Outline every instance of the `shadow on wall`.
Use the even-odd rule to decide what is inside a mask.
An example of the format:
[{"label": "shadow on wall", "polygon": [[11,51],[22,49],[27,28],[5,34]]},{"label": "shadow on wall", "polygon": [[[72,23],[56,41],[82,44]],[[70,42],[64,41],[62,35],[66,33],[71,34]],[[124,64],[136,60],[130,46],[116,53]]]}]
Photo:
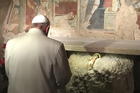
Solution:
[{"label": "shadow on wall", "polygon": [[[98,52],[103,51],[101,52],[106,51],[106,48],[114,43],[114,40],[98,40],[100,41],[96,41],[96,42],[85,45],[85,49],[90,52],[91,51],[92,51]],[[94,49],[93,47],[94,45]]]}]

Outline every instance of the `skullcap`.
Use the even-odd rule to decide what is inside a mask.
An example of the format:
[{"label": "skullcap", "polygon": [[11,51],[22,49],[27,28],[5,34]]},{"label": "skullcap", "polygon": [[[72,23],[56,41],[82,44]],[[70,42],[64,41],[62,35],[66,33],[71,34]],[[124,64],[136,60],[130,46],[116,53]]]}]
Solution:
[{"label": "skullcap", "polygon": [[40,14],[39,14],[32,19],[32,23],[47,23],[49,21],[44,15]]}]

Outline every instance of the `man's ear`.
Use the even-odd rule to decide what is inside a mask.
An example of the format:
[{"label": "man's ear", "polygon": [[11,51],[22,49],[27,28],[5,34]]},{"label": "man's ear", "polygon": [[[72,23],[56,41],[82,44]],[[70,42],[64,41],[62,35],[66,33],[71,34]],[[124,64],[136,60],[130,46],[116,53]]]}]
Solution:
[{"label": "man's ear", "polygon": [[46,31],[44,32],[48,32],[50,28],[50,26],[49,24],[46,28]]},{"label": "man's ear", "polygon": [[40,23],[38,27],[41,29],[43,28],[43,25],[41,24]]}]

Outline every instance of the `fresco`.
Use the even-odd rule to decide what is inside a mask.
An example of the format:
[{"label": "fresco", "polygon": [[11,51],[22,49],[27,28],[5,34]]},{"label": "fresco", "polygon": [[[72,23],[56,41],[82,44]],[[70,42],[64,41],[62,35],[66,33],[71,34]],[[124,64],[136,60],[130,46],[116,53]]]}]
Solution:
[{"label": "fresco", "polygon": [[[137,30],[137,26],[136,22],[137,18],[136,11],[132,9],[134,8],[131,6],[133,6],[138,10],[140,6],[139,0],[135,0],[139,2],[133,2],[133,3],[129,0],[80,0],[27,0],[26,11],[26,25],[31,24],[31,20],[35,14],[40,13],[48,16],[51,22],[51,27],[50,31],[49,36],[55,37],[59,37],[63,35],[65,37],[79,37],[83,36],[85,37],[87,36],[101,38],[120,39],[125,39],[123,38],[130,39],[136,39],[140,36],[136,34],[140,32],[138,31]],[[124,33],[126,28],[126,24],[122,24],[121,20],[126,20],[126,22],[128,18],[128,16],[130,20],[128,20],[130,22],[127,22],[130,26],[127,27],[128,31],[127,33]],[[124,5],[120,2],[125,1],[127,4],[128,9],[122,9],[124,8],[120,6]],[[129,15],[129,11],[127,10],[132,10],[133,12],[133,16],[129,16]],[[120,12],[122,11],[126,12],[126,16],[124,13]],[[134,37],[138,36],[137,37],[137,38]],[[132,38],[127,38],[130,37]]]},{"label": "fresco", "polygon": [[55,11],[54,22],[54,26],[57,27],[65,29],[72,30],[76,29],[77,23],[76,24],[77,16],[77,0],[55,0]]},{"label": "fresco", "polygon": [[[140,1],[138,0],[13,0],[9,6],[9,10],[7,11],[7,15],[5,18],[3,27],[4,37],[12,37],[17,34],[22,32],[21,28],[27,27],[31,25],[31,21],[34,16],[39,13],[40,13],[49,17],[51,23],[51,27],[49,35],[53,37],[87,37],[103,39],[117,39],[125,40],[123,39],[132,40],[140,40],[140,32],[138,26],[140,26]],[[125,1],[124,3],[121,1]]]},{"label": "fresco", "polygon": [[[54,3],[54,13],[55,13],[53,18],[54,22],[53,22],[55,27],[66,27],[66,29],[73,30],[80,30],[78,31],[85,30],[98,30],[96,29],[103,30],[114,30],[115,28],[115,20],[112,20],[116,18],[116,14],[118,11],[120,7],[120,0],[55,0]],[[64,24],[66,25],[61,25]]]},{"label": "fresco", "polygon": [[31,23],[32,18],[35,16],[35,15],[40,13],[41,14],[46,15],[47,14],[47,10],[49,9],[45,9],[48,7],[46,5],[48,4],[48,0],[27,0],[26,9],[26,25],[32,24]]},{"label": "fresco", "polygon": [[20,21],[19,16],[20,8],[19,10],[20,7],[19,0],[14,0],[14,4],[13,2],[10,4],[8,12],[6,18],[4,22],[4,32],[10,32],[8,31],[12,32],[11,31],[15,33],[17,33],[19,29],[19,19]]},{"label": "fresco", "polygon": [[[83,0],[81,3],[81,14],[80,14],[81,16],[84,12],[84,15],[80,18],[83,25],[81,26],[84,28],[88,30],[101,29],[109,30],[113,30],[115,28],[113,28],[115,24],[115,23],[116,22],[111,20],[115,18],[115,15],[119,7],[120,6],[116,7],[114,7],[114,3],[115,5],[116,6],[116,3],[119,3],[119,0],[85,0],[85,1]],[[85,2],[85,6],[84,4]]]},{"label": "fresco", "polygon": [[8,15],[6,15],[4,20],[3,23],[2,28],[2,32],[4,39],[4,43],[8,41],[9,39],[13,38],[16,34],[20,32],[19,29],[20,31],[20,6],[21,8],[19,0],[14,0],[12,1],[11,1],[8,7],[9,7],[7,11],[3,11],[8,13],[6,14]]}]

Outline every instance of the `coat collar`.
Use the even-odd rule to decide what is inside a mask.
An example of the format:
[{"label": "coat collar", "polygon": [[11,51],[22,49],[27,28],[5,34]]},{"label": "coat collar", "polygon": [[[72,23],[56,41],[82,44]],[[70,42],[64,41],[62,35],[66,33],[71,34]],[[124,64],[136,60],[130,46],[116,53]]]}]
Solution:
[{"label": "coat collar", "polygon": [[39,34],[37,35],[43,34],[41,30],[37,28],[32,28],[26,33],[33,34]]}]

